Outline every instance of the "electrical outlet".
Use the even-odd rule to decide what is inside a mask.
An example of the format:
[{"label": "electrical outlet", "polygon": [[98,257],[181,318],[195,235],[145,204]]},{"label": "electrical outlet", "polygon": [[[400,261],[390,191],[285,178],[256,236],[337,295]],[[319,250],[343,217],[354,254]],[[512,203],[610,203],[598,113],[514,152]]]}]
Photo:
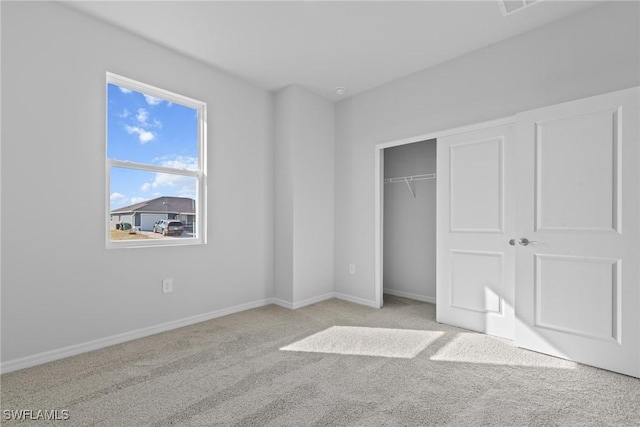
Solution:
[{"label": "electrical outlet", "polygon": [[355,274],[356,269],[355,264],[349,264],[348,270],[350,274]]},{"label": "electrical outlet", "polygon": [[165,293],[171,293],[173,290],[173,280],[169,278],[167,279],[163,279],[162,282],[162,292]]}]

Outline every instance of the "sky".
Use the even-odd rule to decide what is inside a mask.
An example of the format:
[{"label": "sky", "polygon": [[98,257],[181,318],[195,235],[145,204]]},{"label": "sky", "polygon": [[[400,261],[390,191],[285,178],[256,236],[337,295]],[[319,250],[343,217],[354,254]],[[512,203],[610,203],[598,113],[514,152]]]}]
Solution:
[{"label": "sky", "polygon": [[[108,83],[107,133],[107,156],[111,159],[183,169],[197,170],[198,148],[198,125],[197,110]],[[174,196],[196,198],[196,178],[177,175],[112,167],[111,171],[110,194],[110,210],[116,209],[162,196]]]}]

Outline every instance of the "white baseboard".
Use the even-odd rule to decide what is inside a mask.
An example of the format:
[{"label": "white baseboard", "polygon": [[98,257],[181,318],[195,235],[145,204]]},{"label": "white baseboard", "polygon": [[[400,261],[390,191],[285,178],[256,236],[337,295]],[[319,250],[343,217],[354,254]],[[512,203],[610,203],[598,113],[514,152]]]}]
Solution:
[{"label": "white baseboard", "polygon": [[383,293],[395,296],[407,298],[419,301],[431,303],[436,305],[436,298],[428,296],[416,294],[411,293],[392,289],[384,288]]},{"label": "white baseboard", "polygon": [[330,292],[323,295],[322,295],[297,302],[292,303],[292,308],[295,309],[301,308],[310,305],[323,301],[330,299],[334,297],[334,292]]},{"label": "white baseboard", "polygon": [[296,309],[329,299],[336,298],[371,307],[378,308],[375,302],[339,293],[332,292],[294,303],[275,298],[269,298],[197,315],[123,333],[78,344],[48,351],[0,363],[0,373],[7,373],[88,352],[164,332],[251,309],[273,304],[290,309]]},{"label": "white baseboard", "polygon": [[337,298],[360,304],[374,307],[376,303],[334,292],[330,292],[319,296],[296,302],[292,302],[283,300],[278,298],[271,298],[272,303],[279,306],[286,308],[295,310],[301,308],[320,302],[333,298]]},{"label": "white baseboard", "polygon": [[336,298],[343,300],[361,305],[367,306],[373,308],[380,308],[379,306],[375,301],[363,299],[345,294],[334,292],[333,295]]},{"label": "white baseboard", "polygon": [[82,343],[58,349],[48,351],[4,362],[0,366],[0,372],[6,373],[42,364],[114,345],[190,325],[247,310],[268,305],[275,303],[272,299],[265,299],[249,303],[235,306],[160,324]]},{"label": "white baseboard", "polygon": [[285,308],[289,309],[293,309],[293,303],[288,301],[283,300],[278,298],[271,298],[270,300],[272,304]]}]

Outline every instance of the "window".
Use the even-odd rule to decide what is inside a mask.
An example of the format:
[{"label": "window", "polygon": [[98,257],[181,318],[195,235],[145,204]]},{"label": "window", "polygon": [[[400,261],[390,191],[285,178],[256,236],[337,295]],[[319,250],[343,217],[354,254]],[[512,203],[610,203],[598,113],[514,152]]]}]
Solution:
[{"label": "window", "polygon": [[[193,99],[107,72],[106,162],[107,180],[107,209],[106,218],[107,248],[205,243],[206,133],[206,104]],[[180,222],[183,227],[174,227],[173,222]]]}]

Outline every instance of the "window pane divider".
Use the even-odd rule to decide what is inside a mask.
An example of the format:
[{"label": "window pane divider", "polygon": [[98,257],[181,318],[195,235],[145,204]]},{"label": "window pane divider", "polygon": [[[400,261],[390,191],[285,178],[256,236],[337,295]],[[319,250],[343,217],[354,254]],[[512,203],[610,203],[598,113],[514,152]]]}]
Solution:
[{"label": "window pane divider", "polygon": [[133,162],[110,159],[109,158],[108,163],[110,167],[117,167],[162,173],[187,176],[196,177],[200,176],[200,172],[196,170],[182,169],[173,168],[161,166],[137,163]]}]

